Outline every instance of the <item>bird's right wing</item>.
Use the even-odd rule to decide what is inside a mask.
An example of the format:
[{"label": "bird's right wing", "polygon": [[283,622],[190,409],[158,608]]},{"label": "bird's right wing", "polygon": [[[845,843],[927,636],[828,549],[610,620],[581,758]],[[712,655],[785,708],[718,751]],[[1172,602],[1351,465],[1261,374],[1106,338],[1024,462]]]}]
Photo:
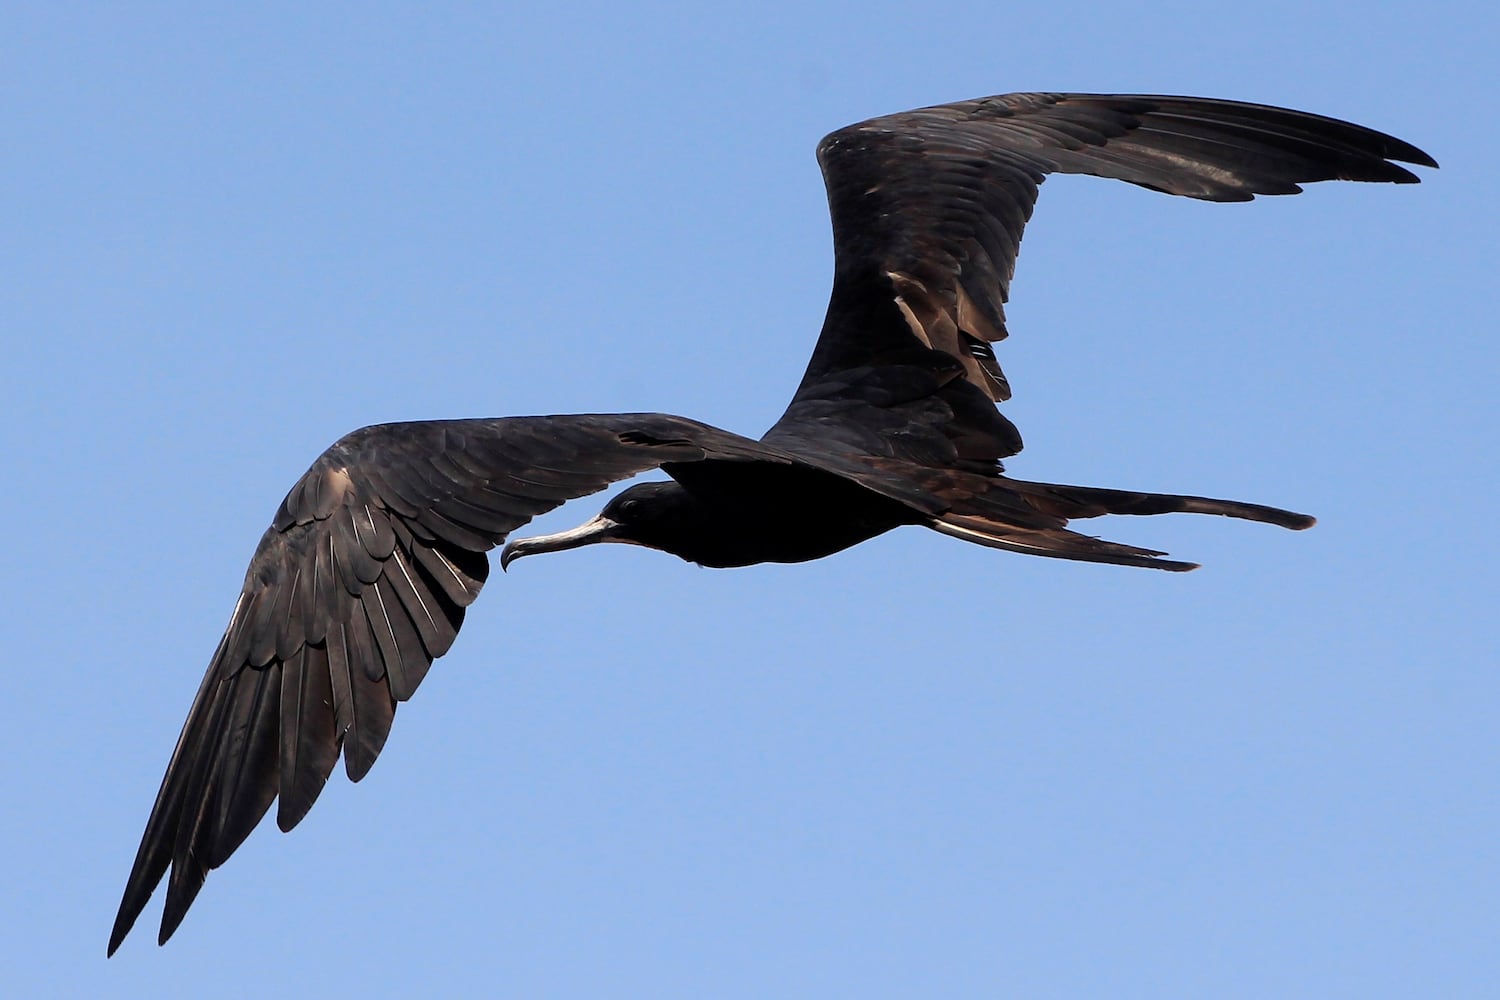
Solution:
[{"label": "bird's right wing", "polygon": [[993,407],[1011,393],[989,344],[1006,337],[1004,310],[1022,236],[1044,178],[1050,173],[1081,173],[1122,180],[1163,192],[1212,201],[1246,201],[1258,194],[1296,194],[1302,183],[1333,179],[1411,183],[1418,178],[1392,160],[1435,166],[1430,156],[1406,142],[1364,127],[1315,114],[1240,102],[1188,97],[1023,93],[970,100],[875,118],[832,132],[818,147],[832,218],[835,259],[834,286],[824,328],[789,410],[765,440],[794,449],[801,437],[841,443],[846,449],[939,465],[992,462],[1021,450],[1020,435]]},{"label": "bird's right wing", "polygon": [[752,441],[694,421],[661,414],[526,417],[385,424],[360,429],[331,446],[289,492],[256,550],[230,621],[188,715],[149,818],[110,938],[110,954],[120,945],[164,874],[171,869],[159,941],[173,933],[211,870],[228,859],[279,795],[278,826],[287,831],[307,814],[342,752],[348,777],[357,782],[368,771],[385,742],[397,702],[409,699],[435,659],[447,651],[489,571],[486,552],[527,521],[567,501],[672,461],[781,459]]}]

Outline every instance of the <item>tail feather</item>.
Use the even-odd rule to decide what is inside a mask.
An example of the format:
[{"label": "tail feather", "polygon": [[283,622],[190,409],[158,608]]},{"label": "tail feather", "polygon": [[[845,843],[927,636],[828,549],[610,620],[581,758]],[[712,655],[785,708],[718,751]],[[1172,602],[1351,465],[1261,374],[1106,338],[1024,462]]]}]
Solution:
[{"label": "tail feather", "polygon": [[1150,515],[1181,512],[1224,516],[1272,524],[1293,530],[1303,530],[1315,525],[1315,517],[1265,505],[1194,496],[1137,492],[1112,489],[1032,482],[1003,478],[1003,485],[1020,493],[1031,506],[1041,512],[1068,519],[1096,517],[1107,514]]},{"label": "tail feather", "polygon": [[948,514],[929,522],[929,526],[940,533],[993,548],[1046,557],[1183,572],[1199,568],[1196,563],[1162,559],[1163,552],[1112,542],[1060,528],[1027,528],[1010,525],[980,517]]},{"label": "tail feather", "polygon": [[1150,515],[1181,512],[1218,515],[1272,524],[1297,531],[1313,526],[1314,517],[1268,506],[1211,498],[1021,481],[1002,476],[992,479],[988,488],[964,498],[927,523],[936,531],[989,547],[1048,557],[1176,571],[1194,570],[1198,564],[1160,558],[1163,552],[1108,541],[1068,530],[1065,526],[1070,519],[1098,517],[1107,514]]}]

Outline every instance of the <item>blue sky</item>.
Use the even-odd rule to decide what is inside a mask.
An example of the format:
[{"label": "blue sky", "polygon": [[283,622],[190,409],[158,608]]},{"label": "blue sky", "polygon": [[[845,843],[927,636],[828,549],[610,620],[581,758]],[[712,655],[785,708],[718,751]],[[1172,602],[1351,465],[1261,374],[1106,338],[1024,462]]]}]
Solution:
[{"label": "blue sky", "polygon": [[[5,316],[6,591],[9,693],[0,706],[7,984],[14,996],[570,996],[1467,997],[1493,990],[1500,886],[1495,613],[1495,128],[1495,16],[1478,5],[874,3],[855,4],[270,5],[11,5],[0,18],[0,294]],[[1282,104],[1360,121],[1417,143],[1444,164],[1419,187],[1321,185],[1296,198],[1207,206],[1087,178],[1050,180],[1027,233],[1001,354],[1028,449],[1009,466],[1021,478],[1229,496],[1318,514],[1310,533],[1187,516],[1090,523],[1089,530],[1206,564],[1187,576],[1023,558],[908,529],[815,564],[715,572],[621,545],[529,560],[492,579],[455,646],[399,716],[381,761],[358,787],[336,775],[306,822],[284,837],[268,823],[216,874],[167,949],[154,947],[158,897],[116,959],[103,960],[107,930],[165,762],[259,536],[286,489],[327,444],[357,425],[397,419],[660,408],[757,434],[778,416],[805,362],[825,306],[832,257],[814,143],[837,125],[909,107],[1025,88],[1188,93]],[[598,502],[583,499],[540,523],[548,531],[591,517]]]}]

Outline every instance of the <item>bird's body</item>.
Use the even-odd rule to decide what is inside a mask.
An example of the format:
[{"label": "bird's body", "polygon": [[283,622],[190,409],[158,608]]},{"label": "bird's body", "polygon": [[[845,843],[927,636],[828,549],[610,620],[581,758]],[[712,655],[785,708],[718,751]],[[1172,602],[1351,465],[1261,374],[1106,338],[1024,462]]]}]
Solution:
[{"label": "bird's body", "polygon": [[1047,173],[1089,173],[1204,200],[1241,201],[1323,179],[1415,182],[1393,159],[1436,166],[1424,152],[1389,136],[1331,118],[1209,98],[1019,93],[907,112],[842,128],[819,145],[834,231],[835,275],[829,310],[806,372],[782,418],[759,441],[661,413],[517,417],[374,425],[351,433],[330,447],[288,493],[254,556],[233,614],[190,711],[145,831],[111,936],[112,954],[170,868],[161,941],[176,928],[211,869],[223,863],[279,797],[278,824],[288,830],[308,811],[340,756],[354,781],[366,774],[385,742],[394,714],[453,641],[489,570],[487,552],[536,515],[644,471],[661,468],[672,481],[637,485],[616,496],[594,521],[570,532],[508,542],[501,560],[602,541],[639,543],[712,568],[818,559],[902,525],[920,525],[987,546],[1061,558],[1175,570],[1193,568],[1155,552],[1075,533],[1067,521],[1106,514],[1211,513],[1303,529],[1313,519],[1277,508],[1209,498],[1030,482],[1007,477],[1000,462],[1021,450],[1020,434],[996,408],[1011,392],[990,345],[1006,336],[1004,309],[1022,231]]},{"label": "bird's body", "polygon": [[[902,525],[919,523],[919,516],[907,506],[836,475],[800,464],[718,463],[703,462],[663,468],[678,481],[640,487],[625,501],[659,505],[639,523],[659,527],[666,533],[654,538],[646,526],[643,543],[708,568],[731,568],[763,563],[799,563],[828,556]],[[522,550],[512,549],[510,559]]]}]

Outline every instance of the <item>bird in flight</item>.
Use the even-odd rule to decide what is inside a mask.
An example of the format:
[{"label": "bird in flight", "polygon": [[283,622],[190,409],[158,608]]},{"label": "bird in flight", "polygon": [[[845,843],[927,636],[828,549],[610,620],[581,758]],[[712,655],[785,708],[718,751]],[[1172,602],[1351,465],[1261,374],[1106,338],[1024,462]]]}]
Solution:
[{"label": "bird in flight", "polygon": [[[1187,97],[1020,93],[959,102],[871,119],[833,132],[817,146],[832,218],[836,267],[830,304],[809,364],[783,416],[758,440],[662,413],[531,416],[380,424],[357,430],[334,443],[290,489],[252,558],[240,596],[195,698],[149,817],[110,937],[113,955],[165,874],[168,883],[159,943],[173,935],[211,870],[224,863],[278,798],[277,824],[288,831],[309,811],[341,755],[351,781],[366,775],[386,741],[396,706],[411,697],[435,659],[447,652],[489,572],[488,551],[503,543],[502,568],[522,557],[605,541],[641,544],[711,568],[818,559],[903,525],[919,525],[985,546],[1042,556],[1177,571],[1195,568],[1158,552],[1074,533],[1068,521],[1108,514],[1202,513],[1306,529],[1313,518],[1273,507],[1218,499],[1023,481],[1005,475],[1000,462],[1022,450],[1019,432],[996,408],[1011,392],[991,345],[1007,336],[1004,308],[1023,230],[1048,173],[1090,174],[1211,202],[1299,192],[1301,183],[1326,180],[1414,183],[1419,179],[1394,161],[1436,167],[1427,153],[1389,135],[1328,117],[1262,105]],[[655,468],[671,480],[634,485],[608,502],[597,517],[574,530],[506,542],[527,521],[568,501]]]}]

